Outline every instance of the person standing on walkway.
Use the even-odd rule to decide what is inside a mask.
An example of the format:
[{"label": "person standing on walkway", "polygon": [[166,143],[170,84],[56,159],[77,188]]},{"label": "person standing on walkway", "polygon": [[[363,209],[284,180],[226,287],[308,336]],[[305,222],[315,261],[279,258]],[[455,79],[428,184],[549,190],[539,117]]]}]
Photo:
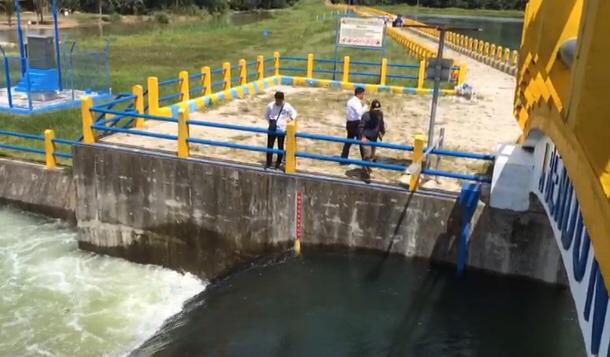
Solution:
[{"label": "person standing on walkway", "polygon": [[[346,125],[347,139],[354,139],[358,140],[360,135],[359,132],[360,121],[362,116],[367,110],[367,106],[364,98],[365,92],[364,88],[358,86],[355,90],[354,96],[347,102],[346,115]],[[341,158],[348,159],[351,145],[350,143],[345,143],[342,151]]]},{"label": "person standing on walkway", "polygon": [[[265,117],[269,124],[268,131],[267,149],[273,149],[277,138],[277,146],[279,150],[284,150],[284,143],[286,127],[289,121],[296,120],[297,112],[289,103],[285,102],[285,96],[283,92],[277,91],[274,96],[274,101],[267,105]],[[267,151],[265,168],[269,168],[272,163],[273,154]],[[277,154],[276,169],[280,169],[282,164],[283,154]]]},{"label": "person standing on walkway", "polygon": [[[371,142],[376,142],[382,139],[385,134],[385,126],[383,114],[380,101],[374,99],[371,103],[370,111],[363,114],[359,128],[361,142],[364,144]],[[361,153],[363,161],[373,161],[375,156],[376,146],[361,145]],[[363,176],[366,178],[370,178],[371,168],[367,166],[368,167],[363,167]]]}]

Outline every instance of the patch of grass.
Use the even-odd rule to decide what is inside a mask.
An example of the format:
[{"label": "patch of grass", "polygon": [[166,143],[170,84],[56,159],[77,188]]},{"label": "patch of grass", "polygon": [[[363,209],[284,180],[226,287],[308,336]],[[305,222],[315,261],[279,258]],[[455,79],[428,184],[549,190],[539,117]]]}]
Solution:
[{"label": "patch of grass", "polygon": [[[316,16],[330,12],[320,0],[303,0],[292,8],[274,11],[273,18],[241,26],[225,27],[211,26],[211,21],[204,21],[151,26],[149,31],[114,36],[110,49],[111,86],[115,93],[130,91],[134,84],[145,84],[147,76],[156,76],[161,79],[176,78],[179,70],[188,70],[191,74],[200,70],[201,66],[208,65],[218,69],[224,61],[236,63],[240,57],[252,61],[257,55],[272,56],[273,51],[278,50],[282,55],[306,57],[308,52],[314,53],[316,57],[330,59],[334,57],[336,18],[316,20]],[[55,129],[56,137],[75,139],[81,136],[81,121],[79,108],[30,116],[19,116],[0,114],[0,129],[40,134],[47,128]],[[390,63],[417,64],[417,60],[407,56],[406,51],[388,38],[384,55]],[[380,61],[381,52],[351,49],[340,49],[339,56],[350,55],[353,61]],[[79,38],[79,47],[99,48],[103,46],[104,39],[97,37]],[[0,142],[42,147],[41,143],[0,136]],[[351,71],[377,72],[378,67],[353,65]],[[393,79],[388,84],[415,86],[415,80]],[[415,69],[390,69],[390,73],[401,74],[417,74]],[[370,77],[351,77],[352,81],[376,79]],[[285,64],[305,68],[305,62]],[[28,154],[15,154],[21,157],[33,157]],[[4,150],[3,154],[14,155],[14,153]],[[317,68],[322,68],[322,64],[316,64]]]}]

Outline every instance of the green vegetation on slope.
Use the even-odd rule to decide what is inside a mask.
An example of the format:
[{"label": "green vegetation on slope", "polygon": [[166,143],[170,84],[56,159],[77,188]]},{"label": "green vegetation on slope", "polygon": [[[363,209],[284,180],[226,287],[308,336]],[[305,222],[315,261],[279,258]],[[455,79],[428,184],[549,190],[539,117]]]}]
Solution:
[{"label": "green vegetation on slope", "polygon": [[[280,51],[282,55],[305,57],[308,52],[315,53],[317,58],[333,58],[336,23],[336,19],[329,15],[329,10],[318,0],[304,0],[290,9],[276,11],[273,18],[256,23],[235,27],[212,27],[205,22],[153,27],[151,31],[116,36],[112,39],[110,53],[111,85],[115,93],[130,91],[133,84],[145,85],[147,76],[156,76],[160,79],[176,78],[179,70],[199,71],[201,66],[208,65],[218,69],[225,60],[236,64],[239,58],[254,60],[257,55],[271,56],[274,50]],[[73,139],[81,135],[81,121],[79,108],[50,113],[27,116],[0,115],[0,129],[40,134],[47,128],[55,129],[57,137]],[[391,63],[416,63],[415,59],[407,57],[404,50],[388,38],[385,55]],[[379,61],[380,53],[375,51],[341,49],[340,56],[350,55],[352,60]],[[102,47],[104,39],[94,37],[80,40],[80,46]],[[31,145],[35,142],[0,136],[0,142]],[[353,70],[363,70],[373,72],[373,68],[353,67]],[[25,156],[20,153],[1,151],[12,156]],[[304,63],[287,63],[287,65],[304,67]],[[327,15],[323,21],[316,18],[323,14]],[[269,30],[268,37],[263,35],[264,28]],[[402,84],[414,85],[403,80]],[[35,156],[39,161],[42,156]]]}]

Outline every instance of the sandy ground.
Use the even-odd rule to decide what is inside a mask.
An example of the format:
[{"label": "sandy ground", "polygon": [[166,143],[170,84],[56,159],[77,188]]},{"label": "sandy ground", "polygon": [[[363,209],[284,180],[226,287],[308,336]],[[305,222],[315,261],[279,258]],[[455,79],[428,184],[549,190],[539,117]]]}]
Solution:
[{"label": "sandy ground", "polygon": [[[281,86],[251,98],[237,100],[208,109],[203,112],[192,113],[190,118],[214,122],[266,127],[264,116],[265,106],[271,101],[275,90],[285,91],[287,99],[298,111],[298,131],[337,136],[345,136],[345,103],[353,95],[350,91],[314,88]],[[446,129],[445,147],[450,149],[486,153],[494,152],[497,143],[513,142],[518,134],[509,123],[495,124],[494,115],[482,116],[477,109],[486,101],[485,97],[479,97],[477,102],[455,97],[444,97],[440,99],[438,126]],[[382,103],[387,129],[384,142],[411,145],[416,134],[426,133],[430,109],[430,96],[400,95],[381,93],[369,93],[367,99],[379,99]],[[199,126],[190,126],[190,137],[261,146],[266,146],[266,135]],[[191,155],[258,165],[264,165],[264,154],[246,151],[199,145],[191,145]],[[341,166],[337,164],[303,159],[298,159],[298,171],[317,173],[360,180],[360,170],[355,166]],[[107,137],[104,141],[131,145],[172,152],[176,152],[176,143],[172,141],[122,134]],[[438,168],[465,173],[486,173],[490,165],[479,161],[444,158]],[[342,143],[315,142],[299,139],[297,150],[333,156],[340,156]],[[405,165],[409,164],[410,153],[378,148],[377,161]],[[145,130],[177,135],[177,126],[172,123],[148,121]],[[374,168],[372,180],[387,183],[397,183],[401,173]],[[426,186],[454,190],[460,189],[456,180],[441,180],[427,182]],[[350,158],[359,158],[358,147],[352,146]]]},{"label": "sandy ground", "polygon": [[[516,78],[492,67],[446,47],[443,55],[467,65],[467,72],[466,83],[474,87],[477,97],[476,104],[464,110],[459,112],[459,116],[466,115],[479,119],[472,124],[482,127],[481,133],[489,132],[494,137],[496,131],[499,138],[510,138],[515,140],[521,135],[521,131],[513,115],[513,105],[516,82]],[[402,29],[409,35],[434,48],[438,47],[438,42],[424,37],[409,29]]]}]

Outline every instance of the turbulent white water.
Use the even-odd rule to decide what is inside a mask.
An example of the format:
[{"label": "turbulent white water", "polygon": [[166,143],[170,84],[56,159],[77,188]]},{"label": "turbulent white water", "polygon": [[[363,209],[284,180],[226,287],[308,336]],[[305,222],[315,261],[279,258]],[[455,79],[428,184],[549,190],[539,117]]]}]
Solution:
[{"label": "turbulent white water", "polygon": [[159,329],[165,319],[181,311],[183,302],[205,288],[205,283],[191,275],[185,275],[163,268],[135,264],[123,260],[86,253],[77,249],[76,232],[57,220],[52,220],[0,206],[0,356],[117,356],[127,354]]}]

